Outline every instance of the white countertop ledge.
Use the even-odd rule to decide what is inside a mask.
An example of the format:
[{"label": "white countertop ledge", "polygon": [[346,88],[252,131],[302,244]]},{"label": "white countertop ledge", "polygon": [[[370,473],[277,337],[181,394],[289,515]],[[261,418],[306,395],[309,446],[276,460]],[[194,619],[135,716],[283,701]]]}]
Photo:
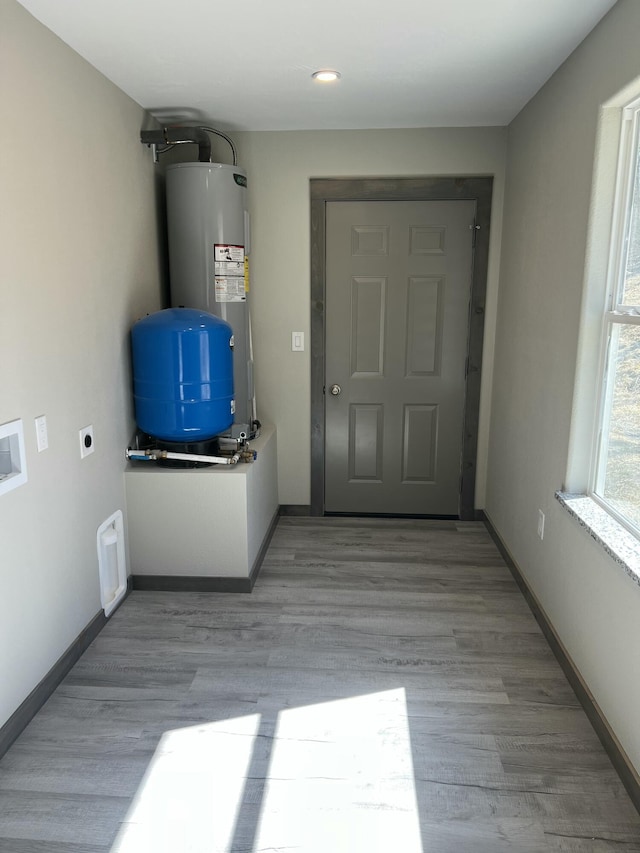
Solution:
[{"label": "white countertop ledge", "polygon": [[607,553],[613,560],[623,567],[625,572],[640,586],[640,541],[630,532],[589,496],[584,494],[574,494],[558,491],[555,496],[560,503]]}]

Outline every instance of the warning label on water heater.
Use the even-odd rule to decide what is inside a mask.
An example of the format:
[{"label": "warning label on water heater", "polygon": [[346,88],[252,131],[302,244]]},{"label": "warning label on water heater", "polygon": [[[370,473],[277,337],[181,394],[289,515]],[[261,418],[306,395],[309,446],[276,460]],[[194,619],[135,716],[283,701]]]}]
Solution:
[{"label": "warning label on water heater", "polygon": [[240,278],[227,278],[215,276],[215,302],[237,302],[246,301],[246,294],[244,284],[244,277]]},{"label": "warning label on water heater", "polygon": [[215,302],[239,302],[246,301],[245,272],[245,252],[243,246],[224,244],[214,244]]}]

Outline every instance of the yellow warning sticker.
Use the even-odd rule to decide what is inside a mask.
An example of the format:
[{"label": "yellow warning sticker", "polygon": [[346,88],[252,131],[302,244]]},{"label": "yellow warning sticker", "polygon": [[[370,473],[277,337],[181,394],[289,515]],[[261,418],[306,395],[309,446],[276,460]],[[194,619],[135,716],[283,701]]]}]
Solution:
[{"label": "yellow warning sticker", "polygon": [[244,261],[244,279],[245,293],[248,293],[250,288],[249,269],[249,259],[245,254]]}]

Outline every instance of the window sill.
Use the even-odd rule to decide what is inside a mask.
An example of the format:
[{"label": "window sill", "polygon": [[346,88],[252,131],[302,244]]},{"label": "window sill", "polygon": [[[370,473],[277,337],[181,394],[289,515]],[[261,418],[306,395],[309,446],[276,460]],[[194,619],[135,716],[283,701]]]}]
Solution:
[{"label": "window sill", "polygon": [[558,491],[555,496],[560,503],[578,522],[605,551],[613,560],[623,567],[624,571],[640,586],[640,541],[593,500],[585,494],[574,494]]}]

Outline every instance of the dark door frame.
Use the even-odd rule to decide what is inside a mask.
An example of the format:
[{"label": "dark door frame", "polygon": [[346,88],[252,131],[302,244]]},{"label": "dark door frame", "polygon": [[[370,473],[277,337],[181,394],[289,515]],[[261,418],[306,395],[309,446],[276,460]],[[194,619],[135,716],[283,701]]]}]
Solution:
[{"label": "dark door frame", "polygon": [[324,309],[326,289],[326,203],[332,201],[387,201],[476,200],[476,226],[471,289],[460,494],[460,518],[466,520],[475,518],[474,504],[481,375],[490,221],[493,178],[489,176],[459,177],[332,179],[310,179],[311,229],[311,497],[310,511],[312,516],[322,516],[324,511],[325,401],[325,362],[326,334]]}]

